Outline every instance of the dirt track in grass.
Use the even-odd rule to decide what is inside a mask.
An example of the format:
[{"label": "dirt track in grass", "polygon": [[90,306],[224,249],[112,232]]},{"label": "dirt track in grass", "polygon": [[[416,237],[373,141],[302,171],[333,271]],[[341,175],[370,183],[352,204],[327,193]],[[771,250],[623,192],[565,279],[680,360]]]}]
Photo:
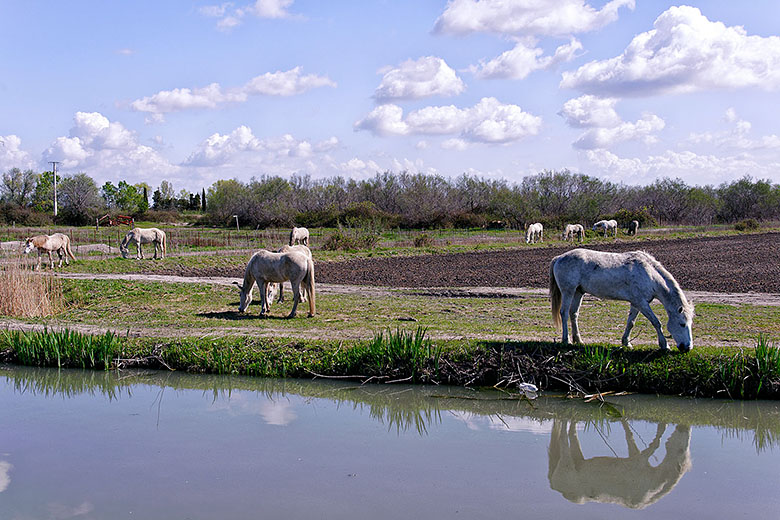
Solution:
[{"label": "dirt track in grass", "polygon": [[[573,247],[527,247],[501,251],[426,255],[409,257],[367,258],[336,262],[317,262],[316,276],[318,282],[334,284],[395,287],[532,287],[543,288],[548,286],[549,264],[553,257]],[[780,232],[732,236],[646,241],[618,240],[613,243],[588,245],[591,249],[620,252],[642,249],[654,255],[676,278],[684,290],[729,293],[780,293]],[[242,277],[244,266],[238,265],[233,268],[179,268],[155,273],[191,277]]]}]

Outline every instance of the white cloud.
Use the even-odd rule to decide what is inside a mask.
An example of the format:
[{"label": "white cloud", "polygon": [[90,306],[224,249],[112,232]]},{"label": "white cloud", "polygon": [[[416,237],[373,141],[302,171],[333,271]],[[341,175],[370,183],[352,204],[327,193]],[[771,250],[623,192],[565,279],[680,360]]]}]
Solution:
[{"label": "white cloud", "polygon": [[378,135],[456,135],[467,142],[496,143],[506,143],[516,141],[528,136],[537,134],[541,127],[541,118],[525,112],[517,105],[502,104],[494,98],[484,98],[474,106],[463,109],[452,106],[430,106],[411,112],[404,119],[401,107],[390,104],[377,107],[363,119],[355,123],[355,130],[368,130]]},{"label": "white cloud", "polygon": [[258,18],[273,19],[289,18],[293,16],[287,9],[292,5],[293,0],[256,0],[254,3],[237,7],[231,2],[215,5],[204,6],[198,9],[199,14],[207,17],[220,18],[217,24],[218,29],[227,31],[238,25],[240,25],[247,16],[254,16]]},{"label": "white cloud", "polygon": [[592,173],[619,181],[634,184],[645,184],[662,177],[678,177],[694,184],[715,184],[740,178],[747,174],[759,178],[766,178],[780,180],[780,163],[776,160],[762,161],[746,153],[721,156],[696,153],[692,151],[667,151],[659,155],[651,155],[644,159],[634,158],[622,158],[611,152],[601,149],[584,151],[584,156],[590,164],[599,170]]},{"label": "white cloud", "polygon": [[441,143],[441,147],[444,149],[451,150],[462,151],[468,148],[468,143],[462,139],[456,138],[452,138],[446,140]]},{"label": "white cloud", "polygon": [[10,484],[11,481],[10,472],[14,467],[8,462],[4,461],[0,461],[0,493],[6,490]]},{"label": "white cloud", "polygon": [[450,0],[441,16],[436,21],[434,31],[440,33],[463,34],[482,32],[517,35],[536,35],[559,36],[596,30],[618,19],[618,9],[623,6],[633,9],[635,4],[634,0],[611,0],[601,10],[597,10],[582,0],[541,0],[527,1],[505,0]]},{"label": "white cloud", "polygon": [[150,113],[158,123],[162,114],[177,111],[196,109],[213,109],[225,104],[246,102],[249,96],[257,95],[276,96],[287,96],[298,95],[311,89],[325,86],[336,87],[335,83],[326,77],[313,74],[303,75],[301,66],[299,66],[287,71],[279,71],[256,76],[240,87],[225,89],[218,83],[213,83],[205,87],[195,88],[181,88],[165,91],[133,101],[130,107],[135,111]]},{"label": "white cloud", "polygon": [[541,48],[533,47],[535,42],[518,41],[514,48],[487,62],[482,60],[478,66],[472,66],[468,69],[479,78],[494,79],[523,79],[534,71],[552,68],[559,63],[569,61],[576,57],[577,52],[582,50],[582,45],[577,39],[572,39],[569,43],[559,46],[553,55],[543,56],[544,52]]},{"label": "white cloud", "polygon": [[749,134],[752,128],[752,124],[748,121],[741,119],[737,114],[733,107],[726,110],[724,117],[724,121],[733,127],[725,131],[715,132],[691,133],[688,138],[687,142],[691,144],[711,144],[721,148],[728,148],[746,150],[775,149],[780,148],[780,136],[774,134],[761,137],[757,139],[751,138]]},{"label": "white cloud", "polygon": [[169,175],[177,171],[177,167],[173,166],[154,149],[139,143],[135,134],[126,129],[121,123],[109,121],[106,117],[99,113],[78,112],[74,117],[74,124],[67,137],[58,137],[43,154],[43,161],[60,161],[62,170],[83,170],[97,180],[108,178],[127,177],[140,181],[154,182],[162,175]]},{"label": "white cloud", "polygon": [[35,167],[35,162],[30,154],[21,148],[21,139],[16,135],[13,134],[5,136],[0,136],[0,171],[5,171],[9,169],[17,167],[21,169],[27,169]]},{"label": "white cloud", "polygon": [[623,122],[615,110],[617,98],[600,98],[589,95],[585,95],[566,102],[559,113],[570,127],[589,129],[572,145],[576,148],[583,149],[601,149],[608,148],[617,143],[632,140],[641,140],[649,144],[657,141],[653,134],[662,130],[665,126],[664,120],[653,114],[645,113],[637,122]]},{"label": "white cloud", "polygon": [[573,72],[564,72],[560,87],[571,88],[600,95],[615,96],[639,96],[672,93],[681,93],[726,88],[753,87],[771,90],[780,89],[780,37],[748,36],[742,26],[728,27],[722,23],[709,21],[696,7],[681,6],[668,9],[656,19],[653,30],[637,35],[621,55],[607,60],[589,62]]},{"label": "white cloud", "polygon": [[418,99],[431,96],[451,96],[460,94],[465,89],[465,85],[453,69],[449,67],[443,59],[432,56],[426,56],[415,60],[406,60],[397,67],[386,72],[374,94],[375,99],[379,102],[384,102],[403,99]]}]

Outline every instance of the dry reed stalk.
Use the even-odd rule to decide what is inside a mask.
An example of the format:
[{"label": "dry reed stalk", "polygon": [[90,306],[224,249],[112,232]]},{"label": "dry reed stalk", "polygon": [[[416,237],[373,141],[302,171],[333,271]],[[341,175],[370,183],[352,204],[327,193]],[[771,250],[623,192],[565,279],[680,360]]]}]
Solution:
[{"label": "dry reed stalk", "polygon": [[63,294],[61,281],[50,273],[35,272],[24,266],[20,257],[0,266],[0,315],[29,318],[51,316],[60,312],[63,308]]}]

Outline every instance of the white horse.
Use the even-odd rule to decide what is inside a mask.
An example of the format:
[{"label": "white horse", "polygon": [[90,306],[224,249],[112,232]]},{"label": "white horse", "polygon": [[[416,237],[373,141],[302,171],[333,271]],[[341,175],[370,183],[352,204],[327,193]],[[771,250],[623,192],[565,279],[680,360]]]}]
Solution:
[{"label": "white horse", "polygon": [[127,233],[120,245],[120,251],[123,258],[128,258],[128,246],[134,243],[137,249],[136,259],[144,259],[142,247],[142,244],[154,243],[154,259],[158,259],[158,248],[163,259],[167,250],[167,245],[166,234],[161,230],[157,228],[134,228]]},{"label": "white horse", "polygon": [[[569,501],[580,504],[588,502],[611,503],[634,509],[643,509],[655,503],[671,491],[692,467],[690,448],[691,431],[689,426],[677,425],[666,440],[665,449],[661,450],[661,441],[668,428],[666,424],[658,424],[654,438],[642,451],[637,445],[631,426],[625,419],[621,420],[627,447],[627,457],[598,456],[586,458],[583,453],[578,436],[576,421],[554,419],[549,449],[548,478],[551,488],[559,492]],[[663,458],[659,463],[656,459],[651,463],[651,458],[656,458],[662,454]]]},{"label": "white horse", "polygon": [[287,318],[295,318],[302,286],[306,290],[309,306],[309,317],[313,317],[315,313],[315,286],[313,261],[300,252],[292,251],[281,253],[276,253],[265,250],[260,250],[253,255],[247,264],[243,284],[236,283],[241,290],[239,312],[244,312],[252,301],[252,286],[257,283],[261,296],[261,316],[265,316],[270,310],[269,300],[273,299],[273,290],[269,290],[269,284],[281,283],[287,281],[291,282],[294,299],[292,311]]},{"label": "white horse", "polygon": [[40,271],[41,263],[41,257],[44,252],[48,254],[50,268],[54,269],[54,262],[52,256],[53,251],[57,252],[59,259],[58,267],[62,267],[63,257],[64,257],[66,265],[70,265],[68,257],[75,259],[70,246],[70,240],[69,236],[62,233],[55,233],[51,235],[39,235],[26,239],[25,244],[24,253],[29,254],[33,249],[37,249],[38,253],[38,260],[36,269]]},{"label": "white horse", "polygon": [[633,220],[629,223],[628,228],[628,234],[631,235],[636,235],[639,229],[640,225],[638,221],[637,220]]},{"label": "white horse", "polygon": [[526,243],[536,243],[537,239],[541,242],[543,242],[543,226],[540,222],[529,225],[526,234]]},{"label": "white horse", "polygon": [[582,225],[578,224],[567,224],[562,235],[562,240],[566,241],[573,240],[577,238],[579,242],[582,242],[584,238],[584,229]]},{"label": "white horse", "polygon": [[[301,253],[309,259],[313,260],[311,251],[306,245],[296,245],[292,246],[286,245],[276,251],[279,253],[294,251]],[[283,302],[284,298],[283,283],[276,284],[275,290],[278,294],[277,302]],[[300,302],[306,302],[305,291],[301,290],[300,295]],[[273,297],[269,301],[269,305],[272,303]]]},{"label": "white horse", "polygon": [[667,328],[676,342],[678,350],[686,352],[693,348],[691,328],[694,314],[693,305],[689,303],[674,277],[651,255],[643,251],[620,253],[602,252],[578,248],[553,258],[550,267],[550,291],[553,320],[557,327],[562,326],[562,343],[568,344],[567,315],[571,320],[573,342],[582,343],[578,327],[578,315],[582,297],[586,292],[597,297],[631,302],[631,306],[621,344],[630,348],[629,335],[640,311],[656,329],[659,346],[663,351],[669,348],[660,322],[651,309],[650,302],[656,298],[662,303],[669,317]]},{"label": "white horse", "polygon": [[301,244],[308,246],[309,236],[309,232],[307,228],[303,227],[293,227],[290,233],[289,242],[289,246],[295,245],[296,243]]},{"label": "white horse", "polygon": [[599,229],[603,229],[605,238],[610,230],[616,238],[618,225],[616,220],[600,220],[593,225],[592,230],[595,231]]}]

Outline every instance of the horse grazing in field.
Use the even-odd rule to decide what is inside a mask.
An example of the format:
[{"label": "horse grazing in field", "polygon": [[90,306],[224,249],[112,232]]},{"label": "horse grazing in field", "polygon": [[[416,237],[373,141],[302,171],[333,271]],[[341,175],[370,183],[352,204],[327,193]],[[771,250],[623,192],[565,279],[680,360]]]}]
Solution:
[{"label": "horse grazing in field", "polygon": [[627,234],[630,235],[636,235],[639,229],[640,225],[638,221],[636,220],[632,220],[629,224],[627,230]]},{"label": "horse grazing in field", "polygon": [[526,233],[526,243],[536,243],[537,239],[541,242],[543,242],[543,225],[540,223],[535,223],[528,226]]},{"label": "horse grazing in field", "polygon": [[300,301],[301,288],[305,289],[309,305],[309,317],[313,317],[315,313],[315,285],[313,260],[298,251],[276,253],[261,249],[252,256],[246,267],[243,284],[236,283],[241,291],[240,298],[239,312],[244,312],[252,301],[252,286],[257,283],[261,296],[261,316],[265,316],[270,310],[270,301],[274,295],[273,289],[269,290],[269,285],[290,281],[294,298],[292,311],[287,318],[294,318]]},{"label": "horse grazing in field", "polygon": [[562,235],[562,240],[567,241],[576,239],[580,242],[582,242],[584,238],[584,229],[582,225],[578,224],[567,224]]},{"label": "horse grazing in field", "polygon": [[595,231],[599,229],[603,229],[605,238],[610,230],[616,238],[618,225],[616,220],[600,220],[593,225],[592,230]]},{"label": "horse grazing in field", "polygon": [[48,254],[50,268],[54,269],[54,262],[52,256],[53,251],[57,252],[59,259],[58,267],[62,267],[63,257],[64,257],[66,265],[70,265],[68,257],[75,259],[70,246],[70,240],[69,236],[62,233],[55,233],[51,235],[39,235],[26,239],[25,244],[24,253],[29,254],[33,249],[37,249],[38,253],[38,260],[36,269],[40,271],[41,263],[41,257],[44,252]]},{"label": "horse grazing in field", "polygon": [[167,242],[165,232],[157,228],[134,228],[127,233],[120,245],[120,251],[123,258],[128,258],[128,246],[134,243],[137,249],[136,259],[144,259],[143,255],[142,244],[154,243],[154,259],[158,259],[158,247],[162,258],[164,258],[167,250]]},{"label": "horse grazing in field", "polygon": [[288,246],[292,246],[296,244],[302,244],[308,247],[309,237],[309,232],[307,228],[303,227],[293,227],[290,233],[289,242]]},{"label": "horse grazing in field", "polygon": [[[309,259],[313,259],[311,251],[306,245],[296,245],[292,246],[286,245],[276,251],[279,253],[294,251],[298,252],[304,255]],[[277,302],[283,302],[284,300],[283,283],[277,283],[275,289],[278,294]],[[301,290],[300,295],[300,302],[306,302],[305,291]],[[272,302],[273,298],[270,299],[269,306]]]},{"label": "horse grazing in field", "polygon": [[622,344],[630,348],[629,335],[640,311],[656,329],[659,346],[663,351],[669,348],[660,322],[651,309],[650,302],[656,298],[662,303],[668,315],[667,328],[676,342],[678,350],[686,352],[693,348],[691,327],[694,315],[693,305],[689,303],[674,277],[651,255],[643,251],[620,253],[602,252],[578,248],[553,258],[550,267],[550,287],[552,318],[557,327],[562,327],[562,344],[568,344],[567,316],[571,321],[573,342],[582,343],[578,326],[579,309],[583,295],[587,293],[602,298],[627,301],[631,304],[626,327],[622,339]]},{"label": "horse grazing in field", "polygon": [[[626,457],[597,456],[585,459],[578,437],[577,423],[554,418],[549,449],[548,478],[551,488],[559,492],[569,501],[580,504],[588,502],[611,503],[634,509],[643,509],[655,503],[674,489],[685,473],[692,468],[690,448],[691,430],[688,425],[676,425],[665,443],[665,449],[661,452],[661,441],[667,430],[667,424],[658,424],[653,440],[641,452],[637,444],[631,426],[626,419],[621,419],[628,452]],[[659,456],[663,452],[663,461],[651,463],[650,458]]]}]

